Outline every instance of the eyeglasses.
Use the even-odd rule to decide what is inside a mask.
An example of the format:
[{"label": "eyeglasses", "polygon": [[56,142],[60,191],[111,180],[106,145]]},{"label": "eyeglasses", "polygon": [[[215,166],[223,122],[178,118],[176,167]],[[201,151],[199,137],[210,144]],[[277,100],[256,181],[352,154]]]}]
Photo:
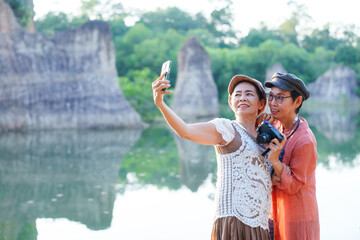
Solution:
[{"label": "eyeglasses", "polygon": [[268,101],[271,102],[272,102],[272,101],[275,97],[275,101],[279,104],[281,104],[283,102],[284,98],[288,98],[292,96],[287,96],[285,97],[281,95],[274,95],[270,93],[268,97]]}]

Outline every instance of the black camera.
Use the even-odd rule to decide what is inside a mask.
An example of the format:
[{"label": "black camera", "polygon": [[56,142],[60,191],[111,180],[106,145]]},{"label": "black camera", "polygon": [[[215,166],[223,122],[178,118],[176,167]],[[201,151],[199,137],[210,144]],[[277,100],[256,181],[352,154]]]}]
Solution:
[{"label": "black camera", "polygon": [[257,136],[256,141],[259,145],[263,145],[269,143],[272,139],[277,138],[280,142],[284,139],[283,138],[279,131],[273,126],[272,126],[268,120],[263,120],[262,124],[260,126],[257,130]]}]

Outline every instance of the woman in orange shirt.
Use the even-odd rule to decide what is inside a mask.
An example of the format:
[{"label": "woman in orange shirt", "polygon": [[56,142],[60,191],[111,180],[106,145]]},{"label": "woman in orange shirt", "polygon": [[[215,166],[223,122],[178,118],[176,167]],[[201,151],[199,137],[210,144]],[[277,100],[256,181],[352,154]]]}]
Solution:
[{"label": "woman in orange shirt", "polygon": [[307,88],[301,79],[292,74],[287,74],[275,73],[270,81],[265,81],[265,86],[271,89],[268,99],[268,104],[270,108],[272,117],[278,120],[279,129],[286,135],[284,148],[277,139],[271,141],[268,147],[274,152],[279,154],[272,154],[268,157],[274,168],[272,197],[273,203],[274,227],[274,236],[276,240],[316,240],[320,239],[320,232],[317,199],[316,198],[316,187],[315,176],[316,162],[318,157],[316,147],[316,140],[305,119],[298,116],[303,101],[309,98],[310,94]]}]

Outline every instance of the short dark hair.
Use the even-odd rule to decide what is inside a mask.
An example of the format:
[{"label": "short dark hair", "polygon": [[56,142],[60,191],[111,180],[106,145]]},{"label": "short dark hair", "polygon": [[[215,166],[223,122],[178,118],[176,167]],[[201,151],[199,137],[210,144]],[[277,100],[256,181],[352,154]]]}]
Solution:
[{"label": "short dark hair", "polygon": [[[303,96],[301,94],[296,91],[292,90],[291,92],[290,90],[290,94],[293,101],[295,101],[299,96]],[[304,98],[302,98],[302,101],[300,105],[295,111],[295,113],[296,113],[298,114],[300,110],[300,109],[302,106],[302,104],[304,100]]]}]

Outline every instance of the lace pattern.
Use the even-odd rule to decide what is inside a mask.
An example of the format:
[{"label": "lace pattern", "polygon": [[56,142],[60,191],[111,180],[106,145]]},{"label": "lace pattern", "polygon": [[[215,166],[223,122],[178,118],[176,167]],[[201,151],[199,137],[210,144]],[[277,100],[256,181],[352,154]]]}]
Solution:
[{"label": "lace pattern", "polygon": [[242,144],[239,149],[234,152],[226,154],[221,154],[217,152],[217,162],[218,166],[215,202],[216,206],[215,219],[220,217],[235,216],[244,223],[252,227],[260,227],[264,229],[268,229],[268,219],[271,202],[271,190],[272,186],[270,174],[270,170],[271,164],[261,155],[262,151],[256,143],[238,123],[233,122],[236,130],[241,136]]}]

